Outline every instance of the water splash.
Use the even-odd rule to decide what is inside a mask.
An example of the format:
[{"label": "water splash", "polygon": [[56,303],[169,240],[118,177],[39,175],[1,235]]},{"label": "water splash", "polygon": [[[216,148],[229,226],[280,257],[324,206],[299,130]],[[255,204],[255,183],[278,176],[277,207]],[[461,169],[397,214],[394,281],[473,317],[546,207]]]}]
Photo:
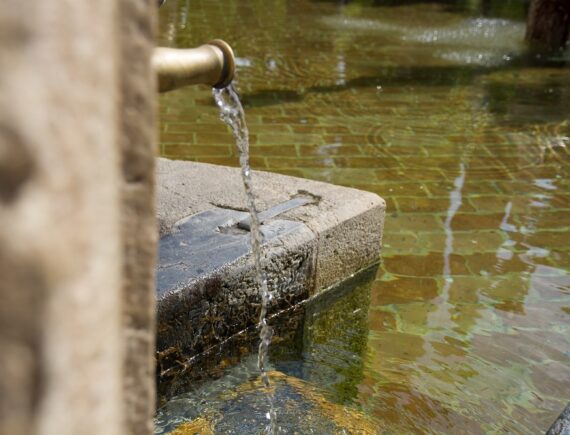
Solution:
[{"label": "water splash", "polygon": [[277,433],[276,420],[276,414],[273,402],[273,396],[270,390],[270,380],[266,368],[268,349],[272,339],[273,331],[267,320],[267,309],[272,296],[268,289],[266,277],[262,267],[261,256],[261,246],[262,238],[253,189],[253,185],[249,160],[249,134],[245,118],[245,112],[233,85],[220,89],[213,89],[213,93],[216,103],[220,109],[220,119],[231,128],[239,153],[242,179],[246,195],[246,199],[251,221],[251,243],[255,266],[255,275],[257,284],[260,290],[261,298],[261,307],[259,319],[260,335],[260,341],[258,357],[258,367],[262,381],[268,393],[270,409],[267,415],[268,420],[267,433],[272,434]]}]

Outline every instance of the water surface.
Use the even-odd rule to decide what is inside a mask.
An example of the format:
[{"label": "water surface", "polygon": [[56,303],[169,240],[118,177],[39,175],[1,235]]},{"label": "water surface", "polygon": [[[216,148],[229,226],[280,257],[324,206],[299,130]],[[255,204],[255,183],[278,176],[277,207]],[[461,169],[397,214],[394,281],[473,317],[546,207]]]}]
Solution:
[{"label": "water surface", "polygon": [[[187,48],[217,37],[230,41],[238,57],[238,87],[244,103],[250,132],[251,167],[374,191],[388,201],[382,265],[370,287],[369,303],[360,308],[366,311],[365,333],[355,336],[357,364],[347,372],[335,357],[352,337],[303,354],[303,371],[281,366],[283,372],[307,381],[334,402],[364,412],[385,433],[511,433],[530,434],[544,432],[570,400],[570,167],[570,73],[568,54],[552,59],[531,59],[524,53],[524,4],[518,1],[399,1],[219,0],[171,1],[161,12],[160,44]],[[231,134],[221,123],[209,89],[194,87],[161,96],[161,154],[168,157],[239,166]],[[347,380],[342,388],[334,387],[336,376]],[[329,373],[322,379],[312,376],[306,373]]]}]

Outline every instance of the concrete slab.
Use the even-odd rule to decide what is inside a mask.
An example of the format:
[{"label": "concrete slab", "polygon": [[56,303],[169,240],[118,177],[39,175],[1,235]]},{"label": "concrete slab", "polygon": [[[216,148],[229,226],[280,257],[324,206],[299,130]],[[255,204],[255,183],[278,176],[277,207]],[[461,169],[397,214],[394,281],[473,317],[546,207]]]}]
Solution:
[{"label": "concrete slab", "polygon": [[[249,233],[237,225],[246,215],[245,199],[239,169],[206,164],[159,159],[157,163],[157,214],[161,239],[158,278],[158,358],[163,376],[172,375],[185,369],[189,357],[199,353],[257,322],[260,301],[254,278],[254,266],[248,247]],[[262,256],[269,288],[275,295],[269,311],[274,313],[318,293],[379,259],[385,208],[385,201],[373,193],[277,174],[253,171],[253,178],[259,211],[265,211],[294,198],[310,198],[308,202],[283,212],[267,213],[268,218],[262,226],[265,236]]]}]

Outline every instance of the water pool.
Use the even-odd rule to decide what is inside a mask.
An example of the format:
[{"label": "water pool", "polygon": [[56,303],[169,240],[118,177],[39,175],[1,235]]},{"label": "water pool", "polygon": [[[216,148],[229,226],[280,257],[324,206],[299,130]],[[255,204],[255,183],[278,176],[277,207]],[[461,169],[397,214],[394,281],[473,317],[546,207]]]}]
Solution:
[{"label": "water pool", "polygon": [[[369,297],[361,307],[363,330],[336,344],[339,352],[354,336],[358,346],[356,368],[345,372],[308,352],[300,356],[314,371],[334,372],[352,387],[335,389],[330,382],[315,382],[292,365],[277,368],[317,389],[331,402],[363,413],[384,433],[543,433],[570,400],[570,181],[570,58],[529,60],[523,52],[524,10],[523,1],[399,1],[219,0],[172,0],[161,10],[159,44],[191,48],[215,37],[230,41],[238,58],[238,88],[245,106],[251,137],[252,167],[374,191],[388,201],[382,264],[368,286]],[[231,133],[221,124],[209,89],[187,88],[160,97],[162,156],[237,166],[238,160]]]}]

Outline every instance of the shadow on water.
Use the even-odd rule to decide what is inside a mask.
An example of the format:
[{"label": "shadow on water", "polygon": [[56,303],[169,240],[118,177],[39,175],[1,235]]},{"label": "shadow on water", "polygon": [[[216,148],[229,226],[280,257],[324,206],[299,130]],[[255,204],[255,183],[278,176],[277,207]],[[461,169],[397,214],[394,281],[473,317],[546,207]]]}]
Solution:
[{"label": "shadow on water", "polygon": [[444,11],[451,12],[465,12],[476,13],[483,17],[495,17],[517,19],[521,19],[526,16],[530,4],[530,0],[484,0],[477,2],[466,0],[310,0],[315,3],[334,3],[338,5],[346,5],[354,3],[365,6],[382,7],[396,7],[418,5],[425,4],[440,5],[444,7]]},{"label": "shadow on water", "polygon": [[419,4],[439,4],[446,5],[456,10],[464,7],[470,3],[468,1],[448,0],[311,0],[312,2],[319,3],[328,3],[345,4],[356,3],[365,6],[403,6]]},{"label": "shadow on water", "polygon": [[[552,58],[523,54],[510,62],[508,66],[487,67],[479,65],[470,66],[386,67],[381,69],[377,75],[362,76],[347,80],[341,84],[319,85],[308,87],[301,91],[277,89],[266,89],[242,94],[242,100],[245,108],[256,108],[302,101],[310,94],[328,94],[342,92],[352,89],[371,88],[405,87],[416,86],[452,87],[469,85],[481,80],[488,111],[496,115],[502,115],[529,101],[539,101],[544,112],[535,110],[525,115],[521,121],[538,123],[569,119],[570,115],[570,107],[567,103],[569,96],[564,85],[557,78],[543,79],[539,82],[517,80],[519,75],[524,68],[550,68],[555,72],[567,66],[568,60],[562,57]],[[512,78],[498,83],[492,80],[486,80],[487,77],[499,72]]]},{"label": "shadow on water", "polygon": [[[489,112],[497,116],[508,117],[511,123],[523,125],[529,123],[535,124],[550,123],[554,121],[564,121],[570,118],[570,110],[568,103],[570,96],[566,87],[558,82],[553,80],[536,83],[519,84],[515,81],[508,83],[486,83],[484,87],[485,91],[485,101]],[[535,104],[540,100],[540,105]]]},{"label": "shadow on water", "polygon": [[240,96],[242,103],[245,108],[252,107],[261,107],[270,106],[283,103],[298,102],[303,101],[304,97],[300,92],[292,90],[267,89],[261,90],[251,93],[246,93]]},{"label": "shadow on water", "polygon": [[315,93],[320,94],[327,94],[345,91],[349,89],[366,88],[374,88],[378,86],[387,86],[391,85],[404,86],[414,85],[431,86],[446,86],[472,83],[474,77],[489,71],[488,69],[479,68],[451,67],[386,67],[378,75],[370,76],[362,76],[347,80],[342,84],[320,85],[308,87],[301,91],[273,89],[267,89],[241,95],[244,107],[254,108],[293,102],[299,102],[304,100],[307,94]]}]

